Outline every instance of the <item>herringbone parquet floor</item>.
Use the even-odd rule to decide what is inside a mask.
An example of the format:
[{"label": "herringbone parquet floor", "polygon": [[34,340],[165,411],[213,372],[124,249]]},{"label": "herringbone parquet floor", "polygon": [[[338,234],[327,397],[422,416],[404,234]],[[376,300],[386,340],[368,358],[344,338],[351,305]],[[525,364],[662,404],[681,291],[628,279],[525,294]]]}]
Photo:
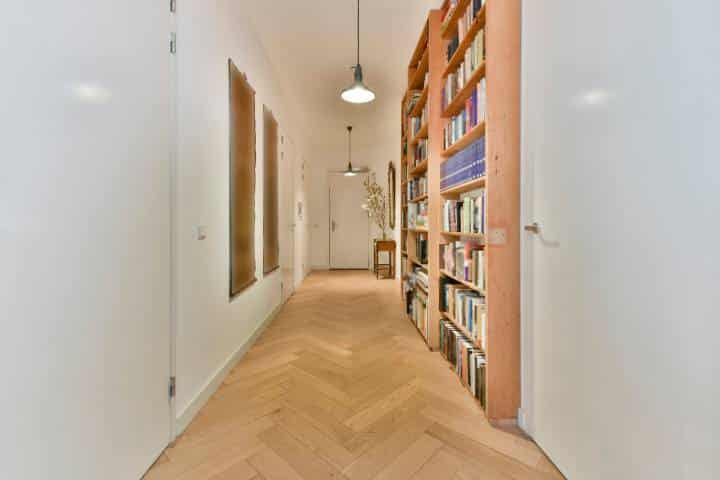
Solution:
[{"label": "herringbone parquet floor", "polygon": [[378,281],[367,272],[325,272],[311,275],[178,441],[167,451],[148,474],[146,479],[219,480],[427,479],[546,480],[562,478],[531,441],[490,427],[483,414],[438,353],[430,353],[414,328],[403,315],[397,284],[391,281]]}]

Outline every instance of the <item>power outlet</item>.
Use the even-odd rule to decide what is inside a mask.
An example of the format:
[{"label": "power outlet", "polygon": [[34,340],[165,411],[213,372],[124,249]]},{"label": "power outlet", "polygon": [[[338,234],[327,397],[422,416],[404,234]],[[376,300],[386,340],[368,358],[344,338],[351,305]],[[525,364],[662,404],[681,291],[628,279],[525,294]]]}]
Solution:
[{"label": "power outlet", "polygon": [[499,228],[497,229],[490,229],[488,236],[488,243],[491,245],[507,245],[507,233],[506,229]]}]

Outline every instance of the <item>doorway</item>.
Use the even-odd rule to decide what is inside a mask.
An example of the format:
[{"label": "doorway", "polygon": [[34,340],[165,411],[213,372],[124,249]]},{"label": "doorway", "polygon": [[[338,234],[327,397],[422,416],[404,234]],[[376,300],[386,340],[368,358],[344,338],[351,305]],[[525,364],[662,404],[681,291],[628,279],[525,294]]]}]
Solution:
[{"label": "doorway", "polygon": [[280,201],[279,218],[280,244],[280,263],[282,279],[282,302],[284,303],[294,294],[295,286],[295,236],[296,224],[293,206],[295,195],[295,186],[294,175],[296,150],[292,139],[285,135],[281,135],[279,173]]},{"label": "doorway", "polygon": [[331,174],[329,179],[330,223],[330,270],[369,269],[370,255],[369,243],[370,229],[370,222],[367,212],[362,208],[365,201],[365,188],[363,184],[368,174],[359,174],[351,177],[340,174]]}]

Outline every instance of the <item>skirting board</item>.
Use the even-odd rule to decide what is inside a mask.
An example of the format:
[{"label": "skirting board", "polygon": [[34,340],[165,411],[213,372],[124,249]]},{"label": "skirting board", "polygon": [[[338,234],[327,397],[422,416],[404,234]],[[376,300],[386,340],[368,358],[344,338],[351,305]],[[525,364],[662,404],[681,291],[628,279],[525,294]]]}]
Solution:
[{"label": "skirting board", "polygon": [[267,318],[258,325],[253,333],[245,342],[228,360],[225,365],[218,370],[183,412],[176,418],[175,425],[176,438],[180,436],[221,385],[227,376],[250,349],[265,330],[273,321],[284,305],[280,304]]}]

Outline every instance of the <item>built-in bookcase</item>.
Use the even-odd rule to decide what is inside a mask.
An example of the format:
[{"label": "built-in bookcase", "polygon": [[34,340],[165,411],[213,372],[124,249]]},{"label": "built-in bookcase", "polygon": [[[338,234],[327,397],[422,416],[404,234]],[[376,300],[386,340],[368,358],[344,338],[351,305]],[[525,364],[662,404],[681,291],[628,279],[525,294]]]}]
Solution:
[{"label": "built-in bookcase", "polygon": [[[409,305],[410,317],[431,349],[441,351],[485,409],[489,419],[497,421],[516,418],[520,402],[520,110],[520,0],[445,0],[439,9],[431,11],[409,63],[408,88],[401,105],[402,143],[402,216],[401,248],[402,252],[403,298]],[[418,322],[417,309],[427,318]]]}]

